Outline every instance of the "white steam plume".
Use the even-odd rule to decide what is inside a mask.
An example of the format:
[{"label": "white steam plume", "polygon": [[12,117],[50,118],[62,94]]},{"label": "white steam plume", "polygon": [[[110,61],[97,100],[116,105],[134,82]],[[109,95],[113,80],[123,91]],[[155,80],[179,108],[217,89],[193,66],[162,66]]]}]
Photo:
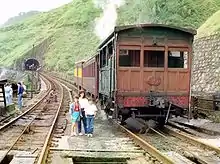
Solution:
[{"label": "white steam plume", "polygon": [[116,24],[117,18],[117,8],[121,7],[125,2],[125,0],[94,0],[96,7],[102,8],[103,12],[99,19],[94,20],[96,21],[95,32],[96,34],[101,40],[107,37],[114,28]]}]

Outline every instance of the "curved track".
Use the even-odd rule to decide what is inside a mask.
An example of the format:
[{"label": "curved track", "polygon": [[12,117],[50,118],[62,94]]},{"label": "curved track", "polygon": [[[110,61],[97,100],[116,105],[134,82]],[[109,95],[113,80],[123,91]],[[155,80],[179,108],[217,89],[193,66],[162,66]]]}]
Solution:
[{"label": "curved track", "polygon": [[[0,163],[10,163],[11,160],[16,163],[22,162],[27,163],[32,163],[39,158],[38,154],[44,149],[45,138],[47,137],[48,132],[50,132],[51,126],[56,119],[56,115],[59,111],[59,107],[62,103],[63,99],[62,93],[63,95],[62,87],[57,83],[53,80],[47,77],[43,77],[48,87],[48,90],[42,98],[35,104],[22,114],[12,120],[0,128],[0,148],[1,152]],[[57,99],[56,96],[50,96],[51,89],[55,89],[55,93],[57,93]]]},{"label": "curved track", "polygon": [[[150,153],[150,154],[158,159],[158,161],[162,161],[165,163],[220,163],[219,155],[220,151],[220,149],[217,147],[210,145],[204,143],[198,140],[193,136],[190,136],[186,134],[182,131],[166,126],[164,130],[159,132],[155,129],[156,133],[152,134],[147,134],[146,136],[140,135],[136,135],[134,134],[117,123],[113,122],[114,124],[124,132],[138,145],[146,152]],[[68,83],[70,82],[65,82],[64,80],[58,79],[64,83]],[[73,87],[72,83],[70,84]]]},{"label": "curved track", "polygon": [[[106,153],[113,158],[122,158],[126,159],[127,163],[137,163],[143,160],[147,163],[174,163],[169,158],[157,150],[152,146],[142,139],[136,135],[115,122],[109,121],[105,119],[97,118],[96,123],[97,130],[99,134],[92,139],[91,144],[87,137],[83,136],[78,137],[71,139],[73,138],[68,137],[64,139],[58,139],[56,133],[52,134],[57,137],[52,137],[51,141],[56,141],[55,146],[48,147],[50,151],[48,155],[46,151],[44,156],[47,156],[47,160],[41,163],[49,162],[53,163],[54,159],[59,160],[57,157],[61,154],[64,156],[66,155],[66,152],[68,152],[68,158],[74,158],[74,156],[82,156],[86,157],[91,158],[93,157],[94,153],[98,156],[104,157]],[[77,90],[75,86],[71,83],[63,80],[59,78],[57,78],[64,86],[66,90],[76,92]],[[65,140],[69,140],[70,144],[68,144],[68,148],[60,144]],[[90,144],[95,146],[93,147],[89,146],[84,143]],[[100,109],[98,115],[101,115],[101,111]],[[74,143],[71,144],[71,141],[76,142]],[[127,157],[129,153],[130,158]],[[69,134],[68,132],[65,134]]]},{"label": "curved track", "polygon": [[[153,163],[157,164],[162,163],[218,163],[220,162],[219,157],[220,149],[203,143],[195,139],[194,136],[190,136],[181,131],[169,126],[165,126],[164,130],[157,130],[153,129],[153,134],[141,135],[137,135],[128,130],[113,120],[107,120],[103,114],[103,110],[99,110],[98,115],[95,121],[95,133],[93,139],[86,136],[69,137],[70,133],[71,124],[68,112],[69,104],[72,100],[72,94],[77,93],[77,88],[71,83],[56,77],[50,77],[46,74],[45,79],[48,89],[43,98],[21,115],[11,120],[0,128],[0,150],[3,150],[0,157],[2,163],[8,163],[12,160],[16,163],[20,162],[33,164],[50,163],[70,163],[74,162],[79,163],[97,162],[108,163],[126,163],[130,164],[145,163]],[[49,95],[51,89],[55,89],[57,96],[57,101]]]},{"label": "curved track", "polygon": [[25,113],[19,114],[15,113],[14,117],[13,115],[6,117],[0,121],[1,125],[0,127],[0,131],[1,131],[12,124],[14,122],[21,118],[23,116],[30,112],[38,106],[44,99],[54,87],[53,84],[49,83],[51,82],[43,76],[41,76],[41,77],[46,84],[47,88],[47,91],[44,93],[40,94],[41,98],[33,105],[29,107],[26,111],[23,112]]},{"label": "curved track", "polygon": [[64,85],[60,83],[58,84],[62,87],[63,95],[62,93],[63,101],[61,105],[60,103],[59,110],[56,114],[54,121],[47,136],[44,146],[42,150],[38,161],[36,162],[39,164],[46,163],[50,163],[51,159],[49,155],[49,151],[50,147],[56,147],[57,145],[57,139],[61,138],[66,132],[68,121],[66,118],[67,113],[68,115],[69,104],[72,100],[72,96],[71,93],[68,88]]}]

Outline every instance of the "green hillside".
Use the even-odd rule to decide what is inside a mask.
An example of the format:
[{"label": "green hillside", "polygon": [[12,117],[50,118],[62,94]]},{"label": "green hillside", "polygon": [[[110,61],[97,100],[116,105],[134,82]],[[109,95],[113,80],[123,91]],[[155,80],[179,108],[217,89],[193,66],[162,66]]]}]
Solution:
[{"label": "green hillside", "polygon": [[217,32],[220,32],[220,10],[218,11],[211,16],[198,30],[198,36],[197,36],[198,38],[206,36],[211,35]]},{"label": "green hillside", "polygon": [[[95,19],[99,17],[102,12],[101,8],[96,8],[92,0],[75,0],[71,3],[48,12],[38,14],[26,19],[25,21],[0,29],[0,66],[4,65],[10,67],[18,60],[27,57],[23,55],[32,49],[33,44],[37,45],[47,38],[50,38],[50,43],[46,53],[44,56],[44,63],[47,69],[52,70],[71,71],[75,61],[77,60],[93,54],[95,49],[100,41],[94,32],[95,26]],[[146,1],[138,0],[126,0],[126,3],[117,10],[118,14],[117,24],[120,25],[136,23],[150,23],[150,22],[171,24],[186,27],[192,27],[197,28],[204,23],[207,18],[220,9],[220,0],[144,0]]]},{"label": "green hillside", "polygon": [[120,13],[119,22],[123,24],[141,22],[151,22],[160,23],[171,24],[179,26],[197,28],[204,22],[214,13],[220,9],[220,0],[147,0],[143,1],[139,0],[127,0],[125,6],[121,7],[119,13]]}]

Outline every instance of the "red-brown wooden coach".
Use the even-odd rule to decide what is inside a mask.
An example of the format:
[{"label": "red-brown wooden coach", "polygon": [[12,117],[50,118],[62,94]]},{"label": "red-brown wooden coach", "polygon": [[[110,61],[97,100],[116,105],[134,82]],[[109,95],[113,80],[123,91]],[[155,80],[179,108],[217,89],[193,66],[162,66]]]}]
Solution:
[{"label": "red-brown wooden coach", "polygon": [[75,63],[74,74],[74,82],[78,87],[79,91],[82,87],[83,85],[83,70],[82,72],[83,68],[83,63],[86,61],[82,60],[80,61],[79,61]]},{"label": "red-brown wooden coach", "polygon": [[87,60],[83,63],[83,88],[93,96],[96,97],[98,97],[98,71],[97,56],[95,56],[97,55],[93,56]]},{"label": "red-brown wooden coach", "polygon": [[189,105],[190,93],[191,64],[192,62],[192,46],[194,37],[196,31],[189,29],[159,24],[138,24],[140,25],[119,26],[115,27],[113,32],[99,45],[96,55],[83,63],[83,69],[85,69],[89,63],[94,63],[91,69],[93,80],[83,73],[83,87],[94,95],[99,97],[105,105],[108,112],[111,107],[113,100],[116,116],[120,115],[124,118],[130,117],[130,116],[146,118],[153,118],[163,123],[165,119],[169,104],[172,104],[171,111],[175,111],[177,108],[182,109],[187,109]]}]

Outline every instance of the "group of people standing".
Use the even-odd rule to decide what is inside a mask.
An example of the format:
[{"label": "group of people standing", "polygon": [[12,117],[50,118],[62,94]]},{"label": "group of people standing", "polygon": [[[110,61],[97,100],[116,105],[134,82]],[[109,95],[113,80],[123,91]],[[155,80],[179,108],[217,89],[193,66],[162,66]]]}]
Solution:
[{"label": "group of people standing", "polygon": [[[13,92],[12,85],[8,83],[6,83],[4,88],[5,94],[6,104],[7,106],[12,104],[13,102]],[[18,109],[21,110],[22,108],[22,102],[23,96],[26,90],[26,86],[21,82],[18,82],[17,87],[18,85],[17,95],[18,93]]]},{"label": "group of people standing", "polygon": [[93,99],[92,98],[88,99],[87,99],[85,95],[85,91],[80,91],[79,96],[75,96],[74,98],[74,102],[71,103],[70,106],[69,112],[71,116],[72,126],[71,136],[77,136],[77,134],[82,135],[83,135],[82,130],[82,125],[83,123],[84,133],[86,136],[91,137],[93,136],[94,124],[94,119],[98,110]]}]

